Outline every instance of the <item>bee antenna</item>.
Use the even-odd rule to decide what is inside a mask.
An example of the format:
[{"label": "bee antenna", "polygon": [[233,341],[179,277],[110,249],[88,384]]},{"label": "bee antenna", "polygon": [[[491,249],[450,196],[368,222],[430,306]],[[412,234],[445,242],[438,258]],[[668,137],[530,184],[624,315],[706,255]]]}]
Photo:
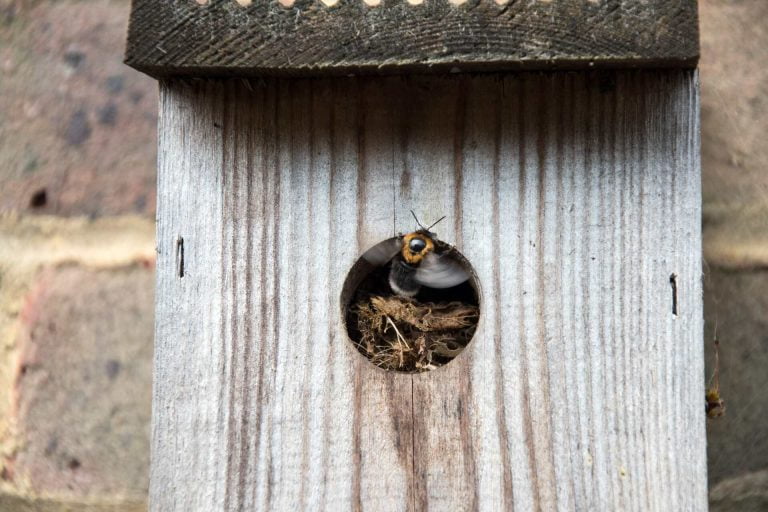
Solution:
[{"label": "bee antenna", "polygon": [[446,218],[446,216],[444,216],[442,217],[436,221],[426,229],[426,231],[430,231],[432,227],[433,227]]},{"label": "bee antenna", "polygon": [[427,232],[429,233],[432,227],[433,227],[446,218],[446,216],[444,216],[439,219],[433,223],[428,227],[424,227],[420,222],[413,210],[410,210],[411,213],[418,225],[422,230]]},{"label": "bee antenna", "polygon": [[428,231],[428,228],[426,228],[421,224],[419,220],[415,214],[413,210],[410,210],[411,213],[419,227],[423,230]]}]

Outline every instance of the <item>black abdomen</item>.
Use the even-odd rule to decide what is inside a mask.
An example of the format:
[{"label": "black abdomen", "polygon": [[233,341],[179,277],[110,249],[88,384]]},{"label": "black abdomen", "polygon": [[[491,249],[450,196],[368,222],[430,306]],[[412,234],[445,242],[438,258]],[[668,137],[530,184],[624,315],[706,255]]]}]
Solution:
[{"label": "black abdomen", "polygon": [[415,281],[415,267],[409,265],[403,261],[396,258],[391,263],[391,267],[389,275],[389,284],[393,291],[398,295],[409,297],[415,296],[419,291],[421,286]]}]

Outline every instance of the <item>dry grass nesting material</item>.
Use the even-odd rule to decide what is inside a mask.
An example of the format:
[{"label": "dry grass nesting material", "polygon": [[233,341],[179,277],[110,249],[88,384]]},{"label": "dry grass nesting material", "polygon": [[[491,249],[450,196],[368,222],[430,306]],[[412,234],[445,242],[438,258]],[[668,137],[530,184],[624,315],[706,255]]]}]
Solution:
[{"label": "dry grass nesting material", "polygon": [[409,372],[419,372],[433,369],[446,363],[458,355],[470,341],[476,328],[479,312],[478,307],[460,302],[436,303],[428,302],[422,303],[410,298],[395,296],[369,296],[354,303],[351,308],[357,319],[357,327],[361,335],[357,348],[376,365],[385,369]]}]

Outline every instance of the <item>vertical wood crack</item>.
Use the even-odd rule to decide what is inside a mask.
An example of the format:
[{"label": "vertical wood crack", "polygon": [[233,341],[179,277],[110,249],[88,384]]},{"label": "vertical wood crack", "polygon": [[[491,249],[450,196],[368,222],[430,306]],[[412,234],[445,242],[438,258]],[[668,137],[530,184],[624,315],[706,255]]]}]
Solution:
[{"label": "vertical wood crack", "polygon": [[672,290],[672,314],[677,317],[678,314],[678,303],[677,280],[677,275],[673,272],[670,276],[669,280]]},{"label": "vertical wood crack", "polygon": [[178,236],[176,240],[176,262],[177,274],[179,278],[183,278],[185,274],[184,245],[184,240],[182,236]]}]

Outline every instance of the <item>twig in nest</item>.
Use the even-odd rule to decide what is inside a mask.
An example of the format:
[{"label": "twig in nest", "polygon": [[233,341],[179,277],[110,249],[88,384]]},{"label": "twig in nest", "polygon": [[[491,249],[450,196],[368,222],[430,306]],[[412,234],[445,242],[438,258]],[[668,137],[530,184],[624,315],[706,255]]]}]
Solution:
[{"label": "twig in nest", "polygon": [[351,309],[361,336],[357,347],[375,364],[386,369],[406,371],[425,371],[446,363],[460,353],[468,343],[475,331],[478,317],[478,307],[459,302],[441,303],[421,303],[413,299],[391,296],[368,296],[359,300]]},{"label": "twig in nest", "polygon": [[395,324],[388,315],[384,315],[387,322],[394,330],[396,334],[396,338],[400,347],[400,362],[399,367],[402,367],[404,363],[404,354],[406,351],[410,351],[410,348],[404,337],[402,335]]}]

